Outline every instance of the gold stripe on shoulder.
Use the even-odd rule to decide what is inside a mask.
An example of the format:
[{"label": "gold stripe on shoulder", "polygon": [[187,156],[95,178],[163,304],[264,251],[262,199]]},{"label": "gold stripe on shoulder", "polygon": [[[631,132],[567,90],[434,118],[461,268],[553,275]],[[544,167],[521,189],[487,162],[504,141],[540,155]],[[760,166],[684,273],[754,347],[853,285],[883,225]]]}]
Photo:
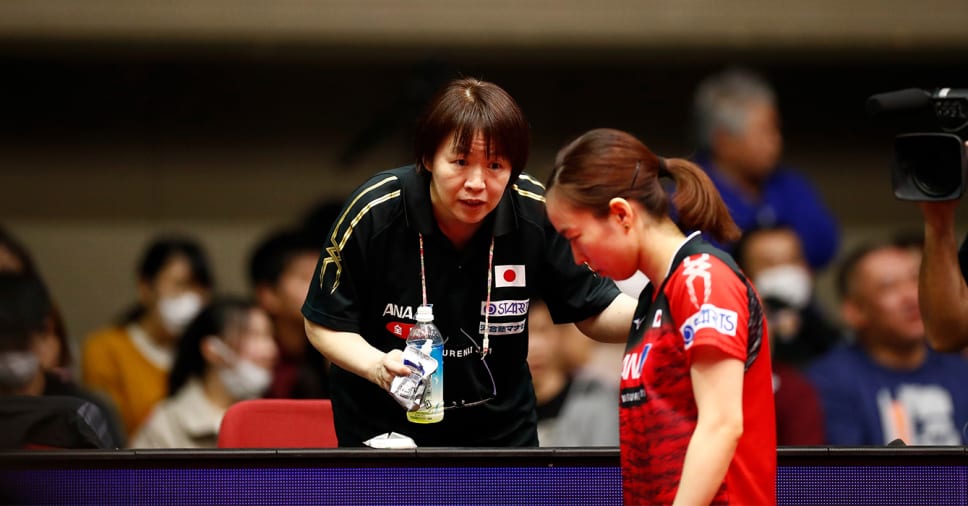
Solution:
[{"label": "gold stripe on shoulder", "polygon": [[388,176],[361,191],[346,207],[343,213],[338,217],[335,228],[333,226],[333,234],[330,241],[335,245],[337,241],[338,231],[346,217],[359,200],[370,192],[392,181],[398,180],[396,176]]},{"label": "gold stripe on shoulder", "polygon": [[319,275],[320,289],[323,290],[323,281],[327,267],[331,264],[335,265],[336,271],[334,282],[329,293],[333,293],[339,285],[342,269],[341,260],[341,252],[350,238],[356,225],[371,209],[380,204],[400,196],[402,192],[399,189],[379,197],[368,203],[349,221],[341,237],[339,237],[339,229],[357,202],[366,194],[389,182],[396,180],[397,176],[390,176],[364,189],[346,208],[342,215],[338,219],[331,238],[330,237],[331,246],[325,247],[328,255],[322,262]]},{"label": "gold stripe on shoulder", "polygon": [[339,244],[339,248],[342,249],[348,241],[353,231],[356,224],[374,207],[385,202],[398,197],[402,194],[402,190],[396,190],[372,201],[362,208],[351,221],[342,238]]},{"label": "gold stripe on shoulder", "polygon": [[537,185],[539,187],[543,190],[545,189],[544,185],[541,182],[529,175],[524,173],[519,174],[519,179],[523,179],[532,183],[533,184]]},{"label": "gold stripe on shoulder", "polygon": [[537,201],[545,202],[544,196],[530,191],[525,190],[521,188],[515,183],[512,187],[514,191],[515,191],[520,195],[524,197],[530,198]]}]

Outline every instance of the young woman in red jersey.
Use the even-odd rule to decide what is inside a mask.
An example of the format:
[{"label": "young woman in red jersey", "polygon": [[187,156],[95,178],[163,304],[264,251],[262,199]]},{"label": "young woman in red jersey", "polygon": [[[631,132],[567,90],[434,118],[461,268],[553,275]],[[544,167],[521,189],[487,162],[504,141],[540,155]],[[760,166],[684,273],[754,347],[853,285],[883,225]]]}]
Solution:
[{"label": "young woman in red jersey", "polygon": [[[546,191],[547,212],[554,227],[570,242],[574,259],[601,275],[624,280],[640,269],[651,281],[640,297],[623,362],[621,386],[621,450],[624,496],[626,504],[775,504],[776,448],[772,377],[765,318],[758,295],[729,255],[703,241],[700,230],[721,241],[734,240],[740,234],[712,183],[699,167],[683,159],[663,160],[629,133],[600,128],[584,134],[559,152]],[[670,216],[670,201],[662,177],[675,184],[673,203],[680,228]]]}]

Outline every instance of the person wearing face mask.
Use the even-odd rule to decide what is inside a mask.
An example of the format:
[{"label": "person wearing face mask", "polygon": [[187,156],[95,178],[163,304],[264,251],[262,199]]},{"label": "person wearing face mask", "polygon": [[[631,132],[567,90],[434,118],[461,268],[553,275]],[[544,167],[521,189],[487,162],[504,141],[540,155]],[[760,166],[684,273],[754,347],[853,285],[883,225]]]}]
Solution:
[{"label": "person wearing face mask", "polygon": [[168,397],[156,406],[143,426],[131,441],[131,448],[216,448],[218,429],[225,411],[235,402],[261,397],[267,390],[272,380],[272,368],[278,357],[278,349],[272,335],[272,326],[268,314],[251,301],[234,298],[217,298],[192,321],[182,336],[168,383]]},{"label": "person wearing face mask", "polygon": [[[69,383],[75,381],[74,361],[73,357],[75,353],[62,315],[58,305],[51,299],[51,331],[36,341],[34,347],[45,373],[55,378],[59,383]],[[31,254],[23,243],[0,224],[0,272],[22,273],[36,277],[43,282],[43,278],[38,267]]]},{"label": "person wearing face mask", "polygon": [[[43,322],[38,326],[40,330],[33,332],[31,338],[31,351],[38,361],[43,372],[43,396],[69,396],[82,398],[97,406],[105,416],[111,438],[119,447],[124,445],[125,437],[118,414],[109,399],[83,388],[75,376],[74,358],[75,352],[59,307],[46,288],[46,284],[34,259],[27,247],[4,227],[0,226],[0,276],[11,274],[24,275],[43,288],[43,292],[47,294],[43,306],[45,310]],[[10,299],[20,299],[20,295],[10,294]]]},{"label": "person wearing face mask", "polygon": [[165,397],[167,377],[171,368],[178,339],[188,323],[194,318],[205,303],[212,288],[213,282],[207,257],[201,246],[193,239],[178,237],[164,237],[151,243],[143,256],[138,269],[138,305],[122,319],[121,323],[96,332],[84,341],[82,355],[82,379],[89,387],[107,394],[116,405],[126,432],[129,437],[139,428],[155,404]]},{"label": "person wearing face mask", "polygon": [[52,303],[46,288],[40,278],[27,273],[13,273],[0,271],[0,449],[18,449],[38,446],[58,448],[114,448],[118,444],[117,433],[107,417],[108,408],[97,399],[78,388],[63,388],[55,394],[49,393],[51,381],[57,379],[44,370],[42,356],[38,354],[37,342],[51,332]]},{"label": "person wearing face mask", "polygon": [[774,362],[801,368],[843,341],[842,332],[828,320],[814,297],[814,277],[805,257],[800,239],[795,230],[784,226],[760,228],[747,231],[737,243],[734,252],[734,258],[753,283],[763,300],[769,322]]},{"label": "person wearing face mask", "polygon": [[791,228],[778,227],[751,230],[736,245],[735,259],[740,267],[753,282],[762,299],[768,323],[773,361],[773,385],[776,413],[777,445],[784,446],[821,445],[825,442],[823,411],[819,395],[800,368],[830,348],[841,332],[827,322],[813,302],[813,280],[803,255],[799,238]]}]

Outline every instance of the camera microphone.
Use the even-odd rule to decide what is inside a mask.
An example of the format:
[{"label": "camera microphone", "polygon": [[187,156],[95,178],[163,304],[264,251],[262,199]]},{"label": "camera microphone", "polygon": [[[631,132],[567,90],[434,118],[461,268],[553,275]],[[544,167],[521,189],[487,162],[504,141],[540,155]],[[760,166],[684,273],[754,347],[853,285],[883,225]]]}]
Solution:
[{"label": "camera microphone", "polygon": [[873,95],[867,99],[866,107],[868,114],[873,116],[878,114],[913,110],[925,108],[934,103],[937,114],[942,117],[949,116],[952,120],[963,119],[965,108],[963,104],[968,98],[968,89],[939,88],[932,91],[916,88],[909,88]]},{"label": "camera microphone", "polygon": [[915,88],[909,88],[900,90],[877,94],[868,98],[866,104],[866,108],[869,115],[875,115],[888,112],[919,109],[926,107],[932,102],[932,94],[926,90]]}]

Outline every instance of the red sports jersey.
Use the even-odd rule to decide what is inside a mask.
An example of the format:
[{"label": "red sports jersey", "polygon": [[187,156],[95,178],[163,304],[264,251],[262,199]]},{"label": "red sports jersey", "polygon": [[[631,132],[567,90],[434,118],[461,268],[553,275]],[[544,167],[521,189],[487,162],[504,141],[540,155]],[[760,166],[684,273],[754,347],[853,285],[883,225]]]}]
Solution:
[{"label": "red sports jersey", "polygon": [[729,256],[714,248],[697,236],[693,236],[684,243],[673,260],[669,274],[657,291],[651,283],[641,295],[624,357],[621,385],[621,453],[625,504],[672,504],[677,490],[689,441],[697,423],[697,408],[689,376],[694,346],[713,346],[747,364],[743,384],[743,410],[744,430],[724,480],[713,499],[713,504],[767,505],[775,503],[776,457],[775,421],[771,366],[765,319],[758,296]]}]

